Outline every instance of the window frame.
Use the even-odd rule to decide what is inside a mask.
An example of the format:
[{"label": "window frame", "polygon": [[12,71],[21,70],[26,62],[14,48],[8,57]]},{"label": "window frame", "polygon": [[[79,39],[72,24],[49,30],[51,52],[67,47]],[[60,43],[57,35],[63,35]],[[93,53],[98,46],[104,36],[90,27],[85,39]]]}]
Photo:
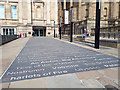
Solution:
[{"label": "window frame", "polygon": [[[1,31],[2,32],[1,35],[15,35],[16,34],[16,27],[3,27],[1,28]],[[11,30],[11,32],[10,31]],[[4,31],[6,31],[4,32]],[[11,33],[11,34],[10,34]]]},{"label": "window frame", "polygon": [[[11,19],[18,19],[18,6],[16,5],[12,5],[10,6],[11,10]],[[13,18],[14,15],[12,13],[12,6],[15,6],[16,8],[16,18]]]},{"label": "window frame", "polygon": [[0,18],[1,19],[5,19],[5,4],[1,4],[0,2],[0,5],[3,5],[4,7],[4,17]]}]

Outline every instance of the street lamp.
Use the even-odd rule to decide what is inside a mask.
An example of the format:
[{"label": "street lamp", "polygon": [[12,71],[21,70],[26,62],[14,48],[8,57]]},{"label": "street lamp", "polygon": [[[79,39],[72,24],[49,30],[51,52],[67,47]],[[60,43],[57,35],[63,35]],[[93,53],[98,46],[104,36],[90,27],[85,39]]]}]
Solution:
[{"label": "street lamp", "polygon": [[60,15],[60,21],[59,30],[60,40],[61,38],[61,17]]},{"label": "street lamp", "polygon": [[71,8],[71,24],[70,37],[70,42],[72,42],[72,38],[73,30],[73,5]]},{"label": "street lamp", "polygon": [[98,49],[99,49],[99,43],[100,29],[100,21],[101,7],[101,0],[97,0],[96,3],[96,22],[95,35],[95,48]]},{"label": "street lamp", "polygon": [[54,39],[55,37],[55,20],[54,22]]}]

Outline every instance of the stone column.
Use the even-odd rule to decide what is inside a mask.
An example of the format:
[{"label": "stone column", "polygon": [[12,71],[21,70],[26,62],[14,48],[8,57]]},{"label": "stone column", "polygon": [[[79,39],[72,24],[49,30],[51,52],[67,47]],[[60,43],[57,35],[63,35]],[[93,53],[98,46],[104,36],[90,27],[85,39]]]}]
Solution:
[{"label": "stone column", "polygon": [[58,24],[58,5],[57,2],[58,4],[57,0],[55,2],[55,24]]},{"label": "stone column", "polygon": [[16,32],[16,28],[14,28],[14,34],[18,33]]},{"label": "stone column", "polygon": [[0,25],[0,34],[3,35],[3,27],[2,29]]},{"label": "stone column", "polygon": [[19,10],[19,18],[18,16],[19,20],[19,23],[23,23],[22,18],[22,14],[23,16],[22,11],[22,0],[19,0],[18,6]]},{"label": "stone column", "polygon": [[47,3],[46,1],[47,11],[47,24],[50,24],[50,4],[51,2],[49,0]]},{"label": "stone column", "polygon": [[35,8],[34,5],[33,0],[31,0],[31,5],[32,3],[31,7],[32,5],[31,10],[32,8],[31,13],[32,13],[31,18],[34,19],[34,15],[35,11],[34,12]]},{"label": "stone column", "polygon": [[114,20],[116,17],[117,11],[116,13],[117,9],[116,11],[117,7],[117,3],[116,2],[117,1],[113,2],[113,12],[112,12]]},{"label": "stone column", "polygon": [[11,7],[8,1],[7,1],[5,10],[6,18],[7,19],[11,19],[12,18],[11,15]]},{"label": "stone column", "polygon": [[78,19],[81,20],[81,11],[82,13],[81,8],[81,1],[79,2],[78,11]]},{"label": "stone column", "polygon": [[45,1],[44,4],[44,8],[43,6],[44,10],[44,20],[47,20],[47,14],[46,16],[47,12],[47,5]]},{"label": "stone column", "polygon": [[27,8],[28,12],[27,10],[28,14],[28,19],[27,17],[28,21],[28,22],[26,23],[31,24],[31,10],[32,12],[31,7],[31,0],[28,0],[27,5],[28,7]]},{"label": "stone column", "polygon": [[66,0],[64,0],[64,10],[66,10]]},{"label": "stone column", "polygon": [[104,18],[104,15],[107,13],[104,13],[104,2],[101,2],[101,18],[105,19]]},{"label": "stone column", "polygon": [[109,10],[108,8],[109,12],[109,16],[108,14],[109,20],[112,16],[112,12],[111,14],[112,10],[112,2],[109,2]]},{"label": "stone column", "polygon": [[72,5],[73,7],[73,0],[70,0],[70,9],[71,7]]},{"label": "stone column", "polygon": [[[58,14],[58,4],[57,0],[56,0],[55,5],[56,9],[55,10],[56,14],[55,21],[55,25],[57,25],[59,23],[58,20],[59,17],[58,16],[59,12]],[[58,28],[55,27],[55,36],[57,33],[57,37],[59,33]]]}]

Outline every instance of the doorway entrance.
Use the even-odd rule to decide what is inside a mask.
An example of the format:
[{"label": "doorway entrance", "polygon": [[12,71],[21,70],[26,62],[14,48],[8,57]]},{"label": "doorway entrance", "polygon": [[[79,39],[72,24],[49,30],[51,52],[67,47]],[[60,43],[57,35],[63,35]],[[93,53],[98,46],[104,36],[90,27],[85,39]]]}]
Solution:
[{"label": "doorway entrance", "polygon": [[33,29],[33,36],[38,36],[43,37],[41,36],[46,36],[46,29],[47,28],[43,27],[34,26]]}]

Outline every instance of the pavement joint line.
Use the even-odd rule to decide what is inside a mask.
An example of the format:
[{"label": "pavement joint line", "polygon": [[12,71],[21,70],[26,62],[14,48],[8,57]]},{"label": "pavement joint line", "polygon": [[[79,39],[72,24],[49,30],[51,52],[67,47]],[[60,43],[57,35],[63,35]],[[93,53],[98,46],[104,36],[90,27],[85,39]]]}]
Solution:
[{"label": "pavement joint line", "polygon": [[[83,80],[80,80],[81,84],[86,88],[87,88],[86,84],[85,86]],[[78,78],[78,77],[77,76],[77,78]]]},{"label": "pavement joint line", "polygon": [[22,50],[18,53],[18,55],[16,55],[16,57],[14,59],[4,72],[0,77],[0,81],[4,75],[8,70],[13,63],[17,57],[20,53],[21,51],[22,53],[23,48],[24,49],[30,38],[29,38],[25,45],[23,46]]},{"label": "pavement joint line", "polygon": [[[71,42],[64,40],[61,39],[61,40],[57,38],[54,38],[54,39],[64,42],[72,44],[78,46],[88,49],[93,50],[99,52],[101,51],[98,50],[100,49],[96,49],[91,47],[85,46],[72,42]],[[109,54],[104,52],[101,52],[102,53],[112,56],[116,57],[117,58],[119,57],[116,55],[114,55],[110,53]]]},{"label": "pavement joint line", "polygon": [[104,77],[115,84],[115,85],[120,86],[119,83],[117,83],[113,80],[105,75],[102,77]]},{"label": "pavement joint line", "polygon": [[105,88],[104,85],[102,85],[97,79],[96,82],[97,82],[104,88]]},{"label": "pavement joint line", "polygon": [[104,76],[103,77],[110,81],[116,85],[120,87],[119,83],[117,83],[113,80],[104,74],[100,72],[98,73],[100,73]]}]

